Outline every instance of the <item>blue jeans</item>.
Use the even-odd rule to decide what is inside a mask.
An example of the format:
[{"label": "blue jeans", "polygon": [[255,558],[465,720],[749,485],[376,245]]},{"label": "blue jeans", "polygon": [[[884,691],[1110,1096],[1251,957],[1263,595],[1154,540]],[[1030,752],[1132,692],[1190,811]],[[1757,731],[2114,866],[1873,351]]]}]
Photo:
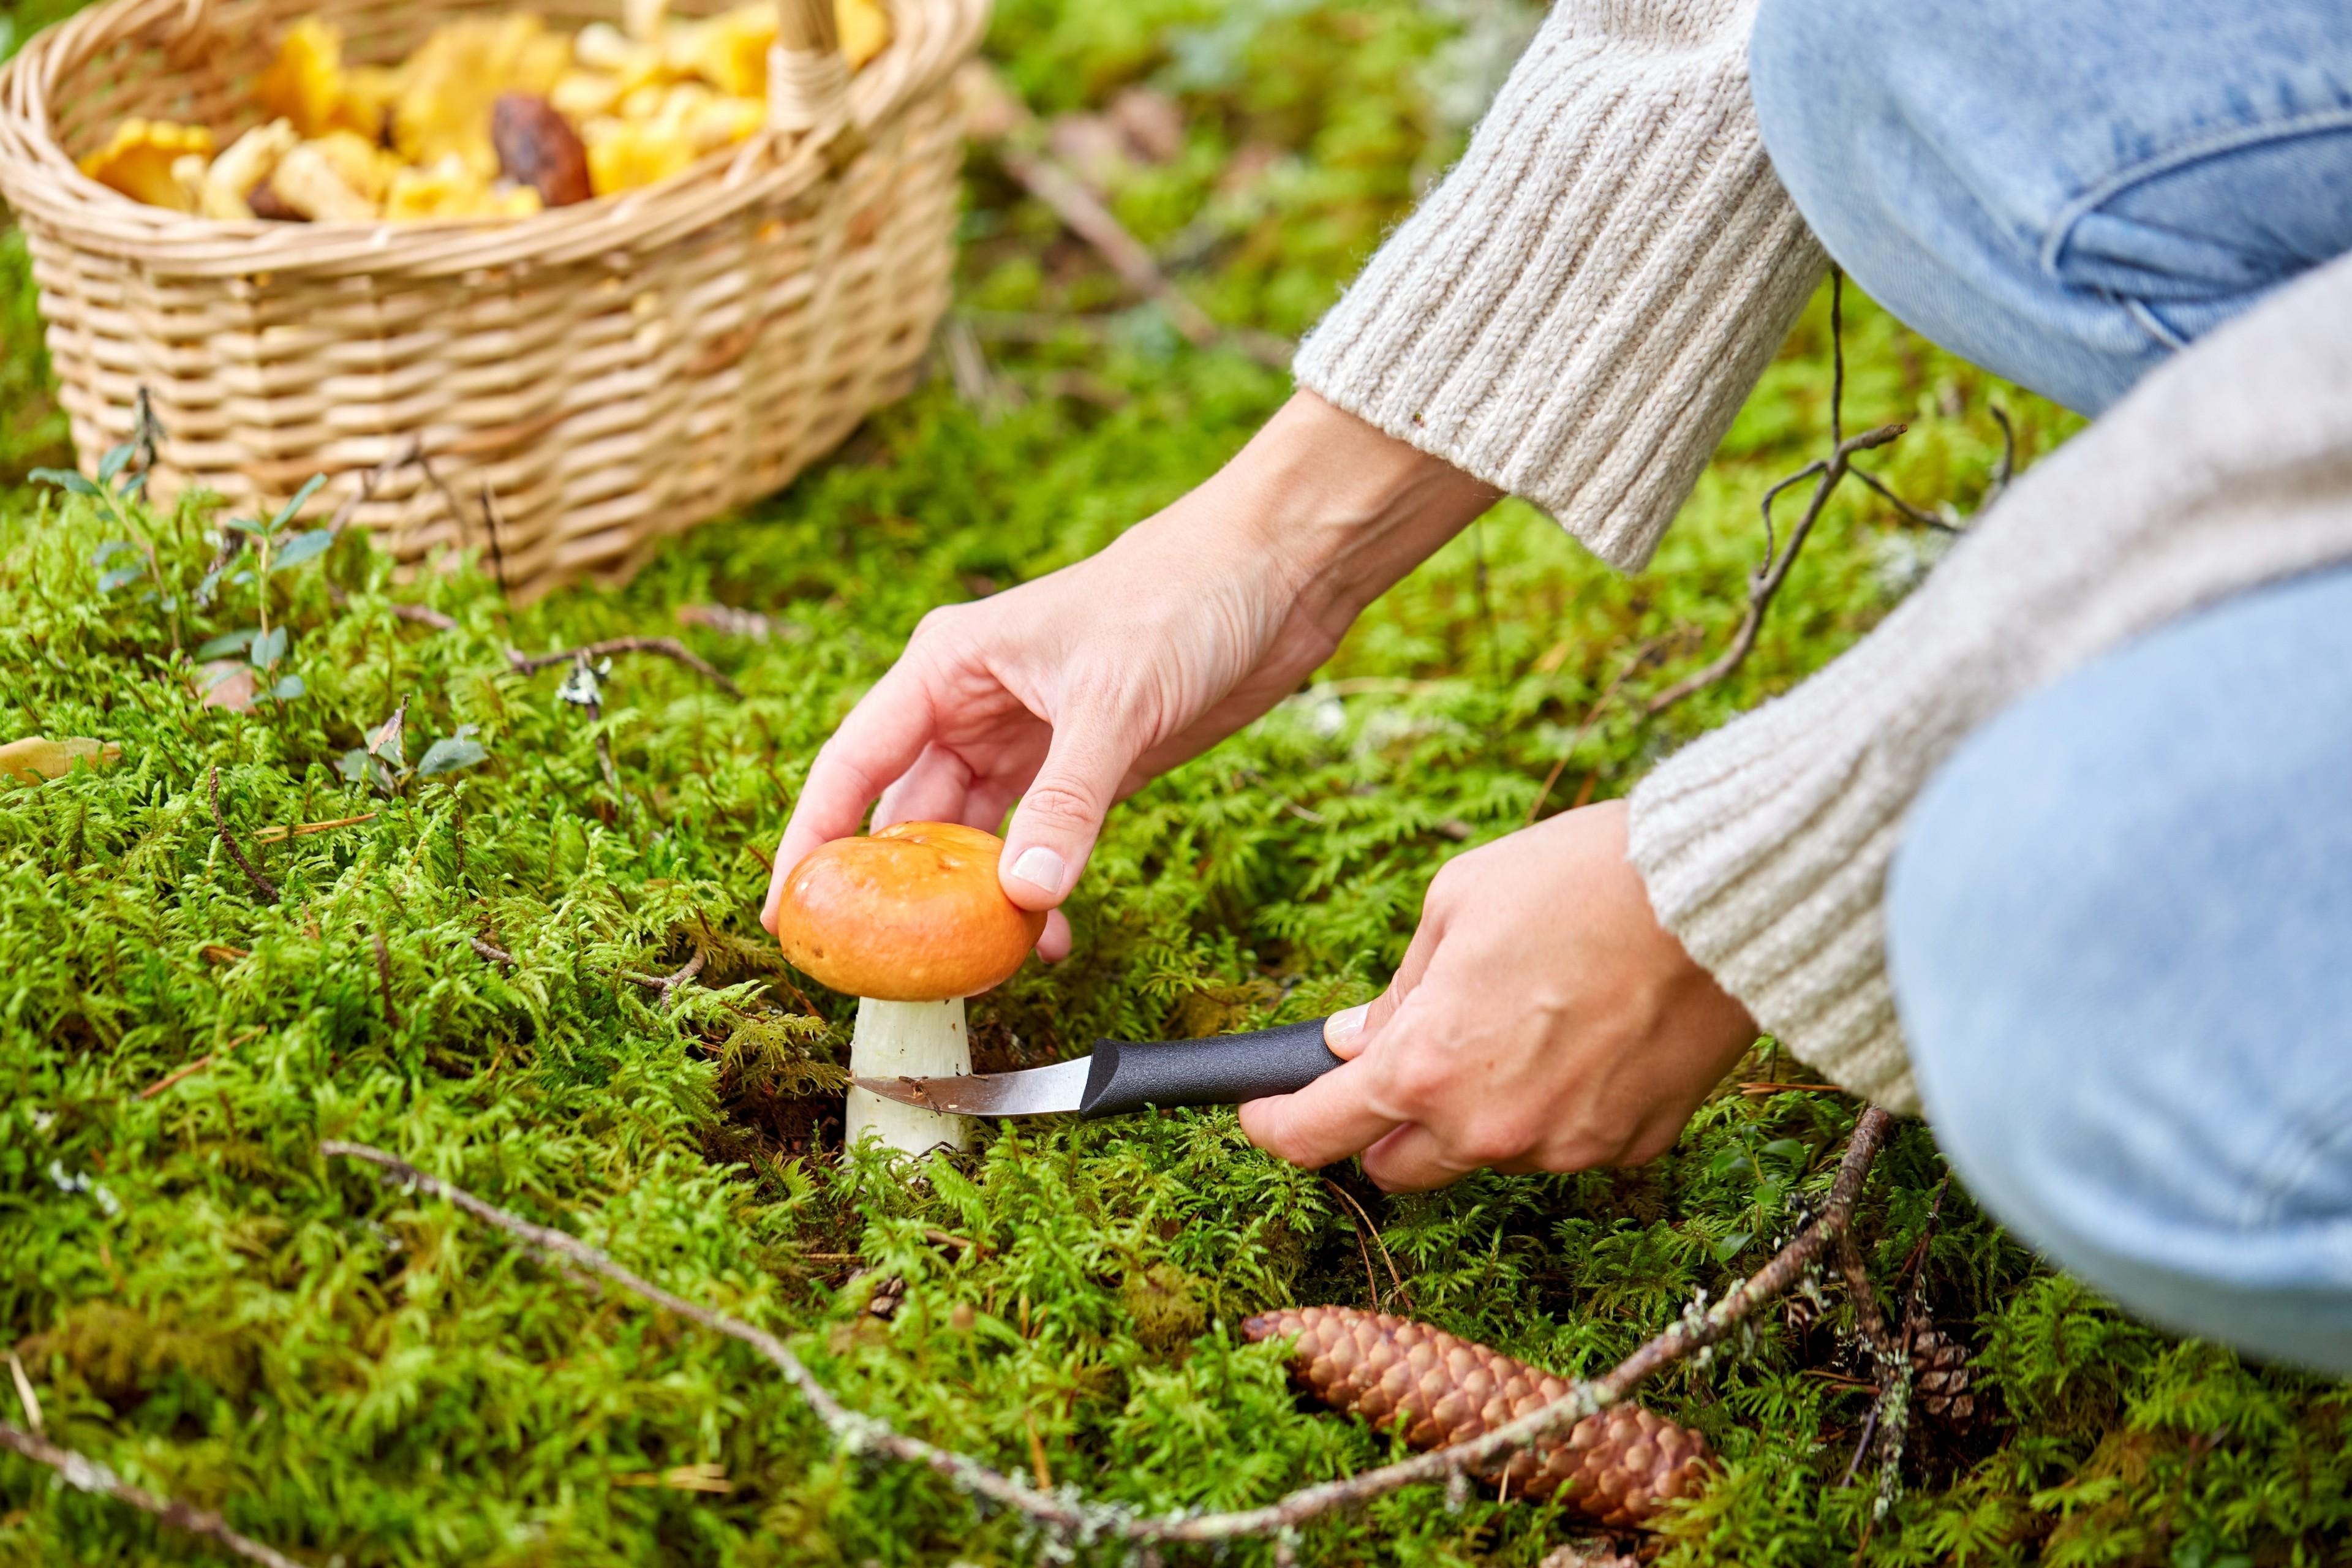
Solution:
[{"label": "blue jeans", "polygon": [[2009,709],[1965,743],[1914,805],[1890,878],[1885,910],[1891,973],[1925,1105],[1948,1156],[1983,1204],[2069,1268],[2156,1321],[2314,1367],[2352,1373],[2352,567],[2318,573],[2237,597],[2127,644]]},{"label": "blue jeans", "polygon": [[[2154,1321],[2287,1361],[2352,1373],[2352,570],[2326,572],[2237,598],[2134,642],[2018,703],[1966,742],[1913,807],[1890,879],[1885,910],[1892,981],[1927,1110],[1955,1167],[1989,1208],[2059,1262]],[[1914,329],[1987,367],[2087,413],[2102,411],[2148,369],[2299,272],[2352,248],[2352,8],[2336,0],[1763,0],[1749,54],[1759,119],[1777,171],[1833,258]]]},{"label": "blue jeans", "polygon": [[1750,45],[1750,72],[1761,131],[1777,172],[1825,247],[1867,291],[1922,335],[2083,413],[2101,412],[2157,362],[2247,307],[2273,286],[2352,247],[2352,13],[2342,0],[1762,0]]}]

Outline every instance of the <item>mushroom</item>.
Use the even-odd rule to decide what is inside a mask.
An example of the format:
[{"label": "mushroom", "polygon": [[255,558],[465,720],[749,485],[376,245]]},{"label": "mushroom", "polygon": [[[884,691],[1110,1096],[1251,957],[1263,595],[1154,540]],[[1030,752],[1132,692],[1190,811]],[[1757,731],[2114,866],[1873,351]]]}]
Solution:
[{"label": "mushroom", "polygon": [[[1016,971],[1041,934],[1046,917],[1014,905],[1001,889],[997,868],[1004,844],[992,834],[952,823],[910,822],[821,846],[794,867],[784,883],[776,931],[787,961],[822,984],[861,999],[851,1048],[853,1077],[950,1076],[971,1072],[963,998],[998,984]],[[899,1104],[853,1086],[848,1094],[845,1135],[853,1144],[870,1132],[890,1149],[918,1154],[940,1146],[962,1149],[967,1140],[964,1118]]]}]

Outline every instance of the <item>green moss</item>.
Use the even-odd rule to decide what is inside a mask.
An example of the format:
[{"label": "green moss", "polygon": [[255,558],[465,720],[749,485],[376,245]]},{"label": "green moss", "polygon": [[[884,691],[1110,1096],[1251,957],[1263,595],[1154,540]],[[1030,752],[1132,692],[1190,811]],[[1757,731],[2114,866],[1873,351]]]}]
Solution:
[{"label": "green moss", "polygon": [[[924,1475],[836,1454],[762,1362],[609,1291],[591,1292],[476,1226],[317,1154],[321,1137],[367,1140],[595,1243],[668,1288],[777,1329],[848,1402],[1013,1470],[1149,1508],[1237,1505],[1380,1461],[1387,1441],[1294,1399],[1273,1349],[1238,1343],[1239,1320],[1281,1301],[1402,1304],[1333,1183],[1368,1206],[1415,1312],[1565,1372],[1600,1368],[1757,1264],[1822,1194],[1854,1108],[1821,1093],[1718,1096],[1668,1157],[1640,1172],[1469,1181],[1399,1200],[1258,1156],[1223,1111],[997,1129],[926,1177],[836,1153],[846,1005],[781,967],[754,921],[771,849],[815,747],[927,609],[1084,556],[1212,469],[1286,393],[1286,378],[1119,307],[992,354],[1029,400],[987,425],[934,379],[782,497],[683,540],[631,587],[512,608],[462,563],[403,586],[356,539],[267,584],[300,695],[241,715],[199,707],[185,651],[259,621],[252,584],[197,609],[208,513],[131,514],[36,489],[0,500],[0,734],[98,735],[123,746],[118,767],[0,792],[0,1332],[26,1362],[58,1439],[282,1547],[351,1563],[1023,1563],[1040,1542]],[[1875,622],[1925,562],[1918,537],[1856,489],[1832,503],[1747,671],[1648,728],[1621,704],[1579,730],[1631,647],[1663,638],[1659,686],[1727,636],[1758,543],[1753,498],[1820,448],[1827,416],[1826,315],[1818,300],[1737,425],[1652,571],[1614,577],[1526,507],[1508,503],[1370,610],[1315,688],[1121,808],[1073,912],[1081,947],[975,1005],[975,1044],[1003,1066],[1079,1048],[1097,1034],[1192,1033],[1302,1016],[1371,994],[1401,952],[1434,868],[1523,821],[1557,763],[1549,805],[1623,793],[1662,750],[1805,676]],[[2321,1563],[2352,1528],[2352,1415],[2342,1389],[2164,1339],[2038,1268],[1954,1190],[1925,1256],[1936,1316],[1979,1347],[1990,1423],[1965,1433],[1923,1423],[1886,1516],[1874,1473],[1839,1484],[1865,1411],[1843,1310],[1664,1378],[1649,1397],[1710,1433],[1730,1469],[1667,1533],[1669,1563]],[[1181,91],[1192,147],[1133,195],[1132,221],[1202,259],[1183,281],[1228,321],[1287,332],[1312,318],[1450,148],[1421,71],[1447,26],[1402,4],[1066,8],[1023,0],[1000,16],[995,47],[1041,106],[1071,107],[1150,77]],[[1999,446],[1989,401],[2016,413],[2030,458],[2071,423],[1855,307],[1849,421],[1912,420],[1881,468],[1906,494],[1973,507]],[[1417,1492],[1307,1529],[1300,1554],[1316,1563],[1534,1563],[1568,1528],[1542,1510]],[[1097,269],[977,158],[962,275],[990,310],[1066,313],[1110,295]],[[187,1543],[12,1458],[0,1461],[0,1558],[44,1564],[184,1562]],[[618,662],[595,722],[503,653],[675,631],[742,686],[741,701],[658,659]],[[1883,1158],[1863,1205],[1872,1267],[1892,1286],[1945,1172],[1915,1126]],[[406,763],[470,724],[487,760],[383,794],[338,767],[404,699]],[[1253,142],[1288,160],[1252,201],[1219,204],[1215,173]],[[675,624],[679,605],[755,607],[781,628],[761,643]],[[123,538],[152,545],[159,574],[102,589],[93,553]],[[206,788],[217,768],[223,816],[281,897],[265,901],[221,846]],[[29,371],[0,404],[12,429],[49,427]],[[689,1463],[724,1470],[724,1495],[635,1483]],[[706,967],[670,1004],[629,977],[667,974],[700,952]],[[394,600],[426,601],[457,619],[446,633],[394,616]],[[261,829],[365,816],[356,825],[265,843]],[[21,263],[11,263],[12,361],[27,317]],[[1741,1074],[1799,1076],[1768,1047]]]}]

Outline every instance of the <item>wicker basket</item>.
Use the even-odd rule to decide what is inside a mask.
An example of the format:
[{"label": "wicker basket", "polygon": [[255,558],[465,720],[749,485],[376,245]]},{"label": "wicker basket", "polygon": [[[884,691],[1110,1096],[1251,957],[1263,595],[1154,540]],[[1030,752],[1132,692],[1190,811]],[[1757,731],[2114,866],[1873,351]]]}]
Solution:
[{"label": "wicker basket", "polygon": [[[413,444],[428,455],[447,496],[414,466],[389,472],[356,516],[400,560],[415,563],[438,548],[495,546],[501,576],[522,596],[578,578],[624,579],[669,534],[782,486],[906,384],[947,301],[960,142],[947,82],[981,35],[987,0],[893,0],[893,41],[852,79],[833,49],[830,0],[784,0],[766,130],[664,184],[520,219],[316,225],[215,222],[137,203],[86,178],[73,162],[131,114],[205,123],[225,141],[257,121],[247,89],[293,18],[320,9],[342,28],[351,58],[384,63],[403,57],[466,0],[110,0],[37,37],[0,73],[0,191],[27,235],[60,395],[83,463],[129,437],[142,386],[167,434],[153,482],[159,494],[201,485],[247,507],[279,503],[314,472],[344,477],[311,505],[320,510]],[[517,0],[560,27],[619,17],[621,0]],[[721,0],[680,0],[680,14],[709,14]]]}]

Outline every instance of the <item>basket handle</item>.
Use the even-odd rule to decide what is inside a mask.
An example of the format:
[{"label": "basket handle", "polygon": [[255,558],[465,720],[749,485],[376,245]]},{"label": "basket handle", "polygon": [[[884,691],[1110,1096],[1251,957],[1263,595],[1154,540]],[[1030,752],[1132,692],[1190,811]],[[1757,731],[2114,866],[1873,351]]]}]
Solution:
[{"label": "basket handle", "polygon": [[778,0],[779,34],[770,57],[769,100],[771,127],[781,132],[807,132],[830,123],[844,116],[850,73],[838,47],[838,35],[833,0]]}]

